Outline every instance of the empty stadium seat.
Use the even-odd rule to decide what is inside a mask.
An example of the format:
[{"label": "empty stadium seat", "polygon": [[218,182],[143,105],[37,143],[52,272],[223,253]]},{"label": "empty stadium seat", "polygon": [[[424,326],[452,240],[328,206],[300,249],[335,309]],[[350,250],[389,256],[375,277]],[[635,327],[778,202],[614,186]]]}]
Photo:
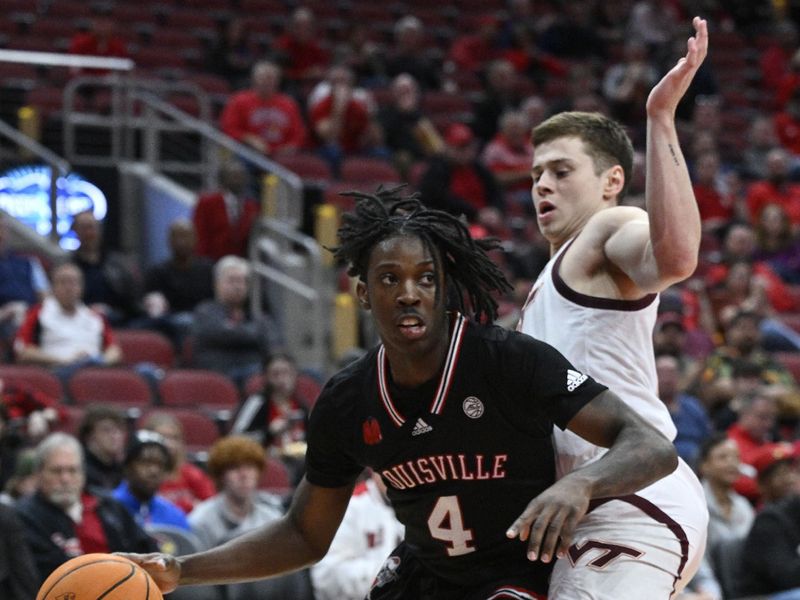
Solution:
[{"label": "empty stadium seat", "polygon": [[262,472],[258,487],[263,490],[271,492],[280,495],[288,494],[291,490],[291,483],[288,469],[284,463],[277,459],[273,458],[267,458],[264,470]]},{"label": "empty stadium seat", "polygon": [[155,331],[130,329],[120,329],[114,331],[114,337],[122,349],[124,364],[131,366],[138,363],[147,362],[153,363],[164,369],[172,368],[175,362],[175,352],[171,341],[164,335]]},{"label": "empty stadium seat", "polygon": [[159,399],[164,406],[177,407],[198,407],[213,410],[235,410],[239,404],[239,393],[233,382],[224,375],[216,372],[200,369],[175,369],[167,372],[158,385]]},{"label": "empty stadium seat", "polygon": [[282,156],[276,158],[277,162],[286,168],[295,173],[305,181],[313,183],[328,181],[332,179],[333,175],[329,165],[324,159],[314,154],[308,153],[297,153],[297,154]]},{"label": "empty stadium seat", "polygon": [[55,399],[63,400],[65,396],[64,390],[60,380],[46,368],[32,365],[13,365],[0,365],[0,379],[2,379],[6,386],[18,385],[24,387],[30,386]]},{"label": "empty stadium seat", "polygon": [[437,92],[429,91],[422,96],[421,105],[423,114],[433,115],[447,113],[453,118],[457,118],[460,115],[471,112],[472,108],[470,103],[463,94],[443,92]]},{"label": "empty stadium seat", "polygon": [[96,403],[109,404],[124,408],[143,408],[152,404],[153,400],[150,386],[144,378],[132,369],[120,367],[105,368],[99,367],[87,367],[76,372],[69,380],[67,384],[68,394],[74,404],[80,406]]}]

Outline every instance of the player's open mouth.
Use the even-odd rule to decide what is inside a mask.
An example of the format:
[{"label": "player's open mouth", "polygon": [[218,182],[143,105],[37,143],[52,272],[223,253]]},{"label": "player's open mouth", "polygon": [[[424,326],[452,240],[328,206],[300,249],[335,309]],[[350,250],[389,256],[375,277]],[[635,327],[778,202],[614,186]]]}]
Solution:
[{"label": "player's open mouth", "polygon": [[426,328],[423,322],[420,318],[412,316],[407,316],[399,319],[398,327],[402,335],[408,339],[417,339],[425,334]]},{"label": "player's open mouth", "polygon": [[541,201],[538,206],[538,215],[543,216],[555,210],[555,206],[549,202],[545,201]]}]

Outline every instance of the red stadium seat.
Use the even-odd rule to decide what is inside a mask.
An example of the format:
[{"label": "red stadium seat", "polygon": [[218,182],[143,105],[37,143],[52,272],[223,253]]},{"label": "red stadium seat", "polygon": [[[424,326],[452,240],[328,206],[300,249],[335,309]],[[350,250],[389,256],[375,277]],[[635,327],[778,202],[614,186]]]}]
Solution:
[{"label": "red stadium seat", "polygon": [[245,397],[248,397],[256,394],[260,394],[263,390],[264,384],[264,375],[261,373],[255,373],[248,378],[245,382],[243,388]]},{"label": "red stadium seat", "polygon": [[333,176],[329,164],[323,159],[315,154],[307,153],[298,153],[296,154],[283,156],[276,158],[277,162],[286,168],[295,173],[305,181],[314,182],[323,182],[330,181]]},{"label": "red stadium seat", "polygon": [[6,386],[11,386],[18,385],[24,387],[32,387],[57,400],[63,400],[65,396],[64,390],[60,380],[53,374],[43,367],[31,365],[0,365],[0,378]]},{"label": "red stadium seat", "polygon": [[267,458],[266,464],[261,476],[259,483],[259,489],[282,495],[289,493],[292,488],[288,469],[282,461],[272,458]]},{"label": "red stadium seat", "polygon": [[173,368],[175,361],[175,352],[172,344],[168,338],[162,334],[155,331],[130,329],[114,330],[114,337],[122,349],[124,363],[129,366],[144,362],[151,362],[164,369]]},{"label": "red stadium seat", "polygon": [[347,181],[358,182],[364,184],[395,183],[399,183],[401,180],[399,173],[389,162],[379,159],[359,157],[348,157],[343,160],[341,170],[341,179]]},{"label": "red stadium seat", "polygon": [[67,384],[68,393],[75,405],[84,406],[95,403],[109,404],[125,408],[141,408],[151,405],[153,401],[151,390],[146,380],[134,370],[126,368],[116,368],[89,367],[77,371],[69,380]]},{"label": "red stadium seat", "polygon": [[178,407],[199,407],[211,410],[234,410],[238,407],[240,398],[238,390],[232,381],[224,375],[213,371],[198,369],[175,369],[167,372],[163,379],[159,382],[158,389],[160,399],[163,406]]},{"label": "red stadium seat", "polygon": [[304,373],[299,373],[296,386],[296,395],[298,400],[303,403],[308,410],[312,409],[322,389],[322,385],[313,377]]},{"label": "red stadium seat", "polygon": [[429,91],[424,94],[421,101],[422,114],[433,115],[446,113],[450,115],[452,119],[457,119],[461,115],[471,112],[472,108],[470,103],[463,94],[444,92],[435,92]]}]

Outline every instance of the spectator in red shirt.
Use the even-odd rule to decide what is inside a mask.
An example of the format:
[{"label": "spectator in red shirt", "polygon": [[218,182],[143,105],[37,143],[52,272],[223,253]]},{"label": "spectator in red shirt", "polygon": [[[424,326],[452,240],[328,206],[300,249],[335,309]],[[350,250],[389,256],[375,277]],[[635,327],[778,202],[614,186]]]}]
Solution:
[{"label": "spectator in red shirt", "polygon": [[331,68],[325,80],[319,83],[311,92],[308,99],[308,107],[309,119],[319,145],[319,151],[331,164],[334,172],[338,172],[341,161],[345,155],[370,154],[388,157],[388,152],[379,151],[380,141],[380,131],[375,116],[375,106],[372,96],[364,89],[355,87],[355,78],[352,70],[345,66],[339,65]]},{"label": "spectator in red shirt", "polygon": [[313,12],[308,8],[300,7],[292,14],[288,30],[275,41],[275,49],[284,55],[287,79],[295,81],[318,78],[322,76],[329,62],[329,57],[320,44],[317,36],[315,18]]},{"label": "spectator in red shirt", "polygon": [[[760,217],[761,210],[768,204],[776,203],[782,206],[791,220],[792,224],[796,226],[800,225],[800,184],[790,181],[791,163],[791,156],[785,149],[777,147],[767,153],[766,163],[767,175],[765,179],[756,181],[750,184],[747,190],[746,202],[751,222],[757,222]],[[800,136],[800,127],[797,132]]]},{"label": "spectator in red shirt", "polygon": [[449,53],[449,57],[455,64],[457,68],[473,71],[478,71],[489,61],[500,58],[503,54],[502,48],[500,47],[499,30],[500,23],[494,15],[481,15],[475,21],[476,28],[474,33],[460,36],[454,40]]},{"label": "spectator in red shirt", "polygon": [[148,414],[142,425],[142,429],[153,431],[164,437],[165,443],[173,458],[173,468],[159,488],[158,493],[175,504],[187,514],[200,502],[209,498],[217,492],[212,480],[203,470],[186,460],[186,448],[183,428],[179,420],[169,413],[156,411]]},{"label": "spectator in red shirt", "polygon": [[722,186],[721,166],[719,154],[714,150],[706,150],[696,157],[693,171],[693,182],[692,186],[700,214],[702,227],[705,232],[714,232],[723,228],[735,215],[734,200]]},{"label": "spectator in red shirt", "polygon": [[793,53],[797,49],[798,37],[797,27],[792,21],[785,19],[774,23],[772,34],[769,38],[770,42],[768,46],[761,54],[759,61],[762,82],[769,93],[777,93],[783,77],[788,70]]},{"label": "spectator in red shirt", "polygon": [[[91,25],[88,31],[75,34],[70,41],[68,53],[73,54],[91,56],[125,58],[129,56],[126,42],[116,34],[114,20],[110,15],[98,14],[91,19]],[[108,73],[106,69],[74,69],[73,74],[82,73],[98,75]]]},{"label": "spectator in red shirt", "polygon": [[[737,444],[742,462],[752,467],[762,448],[774,441],[774,430],[777,424],[778,408],[776,400],[771,396],[761,391],[757,391],[754,395],[743,398],[738,419],[727,431],[728,437],[734,440]],[[734,485],[734,489],[754,503],[759,499],[758,487],[755,479],[756,473],[755,467],[744,471]]]},{"label": "spectator in red shirt", "polygon": [[246,194],[248,174],[241,162],[231,159],[222,165],[220,173],[220,190],[203,194],[199,198],[194,210],[193,219],[196,235],[196,252],[198,256],[206,257],[215,261],[226,255],[247,256],[249,238],[252,227],[259,214],[259,204]]},{"label": "spectator in red shirt", "polygon": [[797,88],[792,94],[782,110],[776,113],[774,117],[775,129],[780,143],[784,148],[795,156],[800,155],[800,88]]},{"label": "spectator in red shirt", "polygon": [[295,151],[305,144],[306,130],[301,111],[296,102],[289,96],[280,92],[281,70],[276,64],[268,61],[262,61],[254,65],[251,78],[252,82],[252,89],[238,92],[231,97],[224,108],[220,118],[220,125],[223,132],[233,138],[249,145],[268,156]]},{"label": "spectator in red shirt", "polygon": [[531,179],[530,170],[533,158],[533,148],[530,138],[530,126],[525,113],[520,111],[508,111],[499,120],[500,130],[483,150],[482,161],[493,174],[505,192],[506,202],[509,206],[516,206],[519,212],[531,209],[530,197]]}]

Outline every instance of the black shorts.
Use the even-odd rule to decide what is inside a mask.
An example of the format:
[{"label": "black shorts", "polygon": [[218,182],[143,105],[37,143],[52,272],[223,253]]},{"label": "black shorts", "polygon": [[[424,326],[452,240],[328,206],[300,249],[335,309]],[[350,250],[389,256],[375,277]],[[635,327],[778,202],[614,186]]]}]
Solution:
[{"label": "black shorts", "polygon": [[436,575],[426,569],[405,543],[401,543],[388,557],[375,579],[365,600],[546,600],[546,593],[532,591],[541,587],[541,583],[533,573],[529,575],[521,574],[506,576],[479,586],[467,587],[455,584]]}]

